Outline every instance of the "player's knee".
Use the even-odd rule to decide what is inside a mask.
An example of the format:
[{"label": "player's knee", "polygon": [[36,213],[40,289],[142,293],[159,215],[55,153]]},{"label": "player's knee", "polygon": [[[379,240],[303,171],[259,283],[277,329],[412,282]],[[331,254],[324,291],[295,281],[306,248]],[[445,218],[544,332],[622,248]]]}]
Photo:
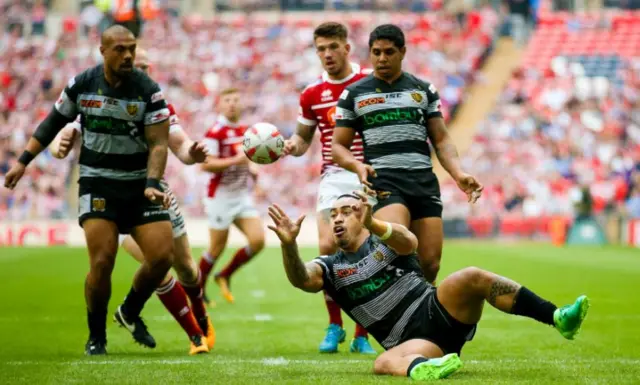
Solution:
[{"label": "player's knee", "polygon": [[374,362],[374,366],[373,368],[374,374],[379,375],[384,375],[389,373],[390,372],[390,368],[392,365],[392,361],[388,354],[380,354],[382,355],[378,356]]},{"label": "player's knee", "polygon": [[173,263],[173,257],[174,249],[173,242],[168,242],[160,242],[156,245],[152,251],[148,253],[150,255],[145,255],[146,261],[152,269],[157,270],[169,270]]},{"label": "player's knee", "polygon": [[265,246],[265,241],[264,234],[259,235],[261,236],[256,236],[252,237],[249,241],[249,247],[251,250],[252,254],[256,254],[263,250]]},{"label": "player's knee", "polygon": [[105,252],[103,253],[98,253],[91,258],[90,269],[90,273],[97,276],[110,276],[114,268],[115,262],[115,255]]},{"label": "player's knee", "polygon": [[486,271],[477,267],[469,267],[462,269],[459,273],[467,286],[471,288],[475,291],[484,291],[487,281],[487,276]]},{"label": "player's knee", "polygon": [[420,263],[424,274],[426,279],[430,282],[435,280],[440,270],[441,250],[437,249],[433,250],[429,250],[419,251]]}]

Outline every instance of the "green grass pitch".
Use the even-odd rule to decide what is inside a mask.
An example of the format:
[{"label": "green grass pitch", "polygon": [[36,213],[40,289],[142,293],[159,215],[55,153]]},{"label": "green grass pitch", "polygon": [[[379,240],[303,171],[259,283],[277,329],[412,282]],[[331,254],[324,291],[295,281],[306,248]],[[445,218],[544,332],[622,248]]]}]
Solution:
[{"label": "green grass pitch", "polygon": [[[211,312],[218,336],[216,348],[210,354],[194,357],[187,356],[188,340],[155,297],[146,305],[143,315],[159,346],[148,351],[134,344],[129,334],[109,321],[108,330],[108,356],[96,358],[82,356],[87,334],[82,283],[88,266],[85,250],[62,248],[22,249],[0,248],[0,383],[5,384],[198,384],[399,384],[411,382],[406,378],[375,377],[371,373],[373,358],[348,353],[348,343],[342,344],[339,354],[323,355],[316,351],[328,319],[321,295],[306,294],[291,287],[286,279],[278,249],[268,249],[237,274],[233,282],[236,305],[227,305],[217,294],[215,285],[209,284],[208,292],[219,304]],[[487,307],[475,338],[463,351],[464,368],[446,381],[463,384],[639,384],[640,377],[640,250],[620,248],[559,248],[536,244],[508,244],[468,242],[446,242],[440,279],[462,267],[475,265],[515,279],[559,305],[571,302],[583,292],[590,296],[592,306],[581,333],[575,341],[566,341],[554,329],[528,319],[506,315]],[[119,256],[113,279],[112,313],[128,291],[136,263],[122,251]],[[314,249],[303,249],[304,259],[312,259]],[[353,333],[353,323],[347,319],[348,342]]]}]

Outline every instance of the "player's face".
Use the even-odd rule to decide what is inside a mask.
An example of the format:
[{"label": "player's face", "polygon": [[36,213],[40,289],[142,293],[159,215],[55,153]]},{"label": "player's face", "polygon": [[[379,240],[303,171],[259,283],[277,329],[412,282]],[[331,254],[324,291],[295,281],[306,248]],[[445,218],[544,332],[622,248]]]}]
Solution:
[{"label": "player's face", "polygon": [[232,121],[236,121],[239,119],[241,111],[240,101],[240,97],[239,93],[232,93],[221,96],[219,104],[220,113],[230,120]]},{"label": "player's face", "polygon": [[359,203],[358,201],[352,198],[341,198],[335,203],[330,212],[330,222],[334,240],[339,247],[344,249],[357,240],[363,228],[356,211],[354,211],[353,206]]},{"label": "player's face", "polygon": [[393,42],[386,40],[376,40],[373,44],[370,50],[370,60],[377,75],[383,78],[392,78],[402,70],[402,61],[406,52],[406,47],[400,48],[396,47]]},{"label": "player's face", "polygon": [[337,75],[341,73],[347,63],[348,57],[350,50],[350,45],[345,41],[338,38],[333,38],[317,37],[315,40],[316,52],[322,64],[323,69],[331,75]]},{"label": "player's face", "polygon": [[103,55],[105,64],[115,74],[119,76],[125,76],[129,74],[133,71],[134,63],[136,56],[136,41],[130,34],[123,34],[119,35],[115,35],[108,46],[101,46],[101,51]]}]

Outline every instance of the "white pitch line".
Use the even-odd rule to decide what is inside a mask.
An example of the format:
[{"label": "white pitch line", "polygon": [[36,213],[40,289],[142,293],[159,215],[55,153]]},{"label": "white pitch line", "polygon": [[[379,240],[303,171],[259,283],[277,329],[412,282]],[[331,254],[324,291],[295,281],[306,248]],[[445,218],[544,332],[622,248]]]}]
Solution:
[{"label": "white pitch line", "polygon": [[[44,361],[9,361],[5,364],[14,366],[27,365],[54,365],[73,366],[96,365],[153,365],[157,364],[170,365],[204,365],[208,364],[217,365],[244,364],[260,364],[266,366],[309,365],[363,364],[372,364],[373,358],[369,360],[361,359],[347,359],[341,360],[337,359],[327,360],[301,359],[288,359],[281,356],[279,357],[267,357],[260,359],[213,359],[208,361],[184,359],[150,359],[144,360],[140,359],[130,360],[80,360],[56,362]],[[478,365],[501,364],[515,364],[542,365],[556,364],[570,366],[574,366],[589,364],[608,364],[631,365],[640,365],[640,359],[625,358],[587,359],[553,360],[542,360],[527,358],[523,359],[472,360],[463,360],[464,363]]]}]

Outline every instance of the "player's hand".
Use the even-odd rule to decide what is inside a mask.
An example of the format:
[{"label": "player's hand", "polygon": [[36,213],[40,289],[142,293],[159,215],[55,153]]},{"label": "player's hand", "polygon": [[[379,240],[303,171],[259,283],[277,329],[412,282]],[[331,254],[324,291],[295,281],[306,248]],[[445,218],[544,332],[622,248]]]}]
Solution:
[{"label": "player's hand", "polygon": [[193,143],[189,149],[189,154],[196,164],[197,163],[203,163],[206,159],[208,155],[208,150],[205,144],[197,141]]},{"label": "player's hand", "polygon": [[475,177],[469,174],[465,173],[461,173],[456,180],[458,187],[467,195],[469,203],[475,203],[479,199],[484,188],[483,185],[478,182]]},{"label": "player's hand", "polygon": [[298,151],[298,144],[294,141],[290,139],[286,139],[284,143],[284,147],[283,149],[282,156],[291,155],[296,154]]},{"label": "player's hand", "polygon": [[75,130],[65,130],[62,134],[59,143],[58,147],[57,158],[62,159],[66,158],[69,154],[74,144],[77,135],[77,131]]},{"label": "player's hand", "polygon": [[352,193],[359,197],[360,201],[356,204],[351,207],[353,211],[359,214],[360,221],[364,227],[368,229],[371,225],[372,221],[372,215],[373,209],[367,195],[362,191],[356,190]]},{"label": "player's hand", "polygon": [[268,228],[276,233],[278,237],[283,244],[292,244],[296,239],[300,231],[301,225],[305,217],[304,215],[300,216],[294,223],[276,203],[268,207],[268,213],[275,225],[269,225]]},{"label": "player's hand", "polygon": [[375,178],[377,174],[373,167],[370,165],[362,163],[358,163],[356,167],[356,173],[361,183],[366,187],[371,188],[372,184],[368,181],[368,177],[371,176]]},{"label": "player's hand", "polygon": [[17,184],[23,176],[26,168],[24,164],[17,162],[9,171],[5,176],[4,182],[4,186],[9,189],[12,190],[15,188]]},{"label": "player's hand", "polygon": [[243,151],[239,151],[232,159],[233,159],[233,164],[236,165],[248,164],[249,163],[249,159]]},{"label": "player's hand", "polygon": [[151,187],[149,187],[144,190],[145,197],[155,204],[161,204],[165,209],[169,209],[170,201],[169,195]]}]

